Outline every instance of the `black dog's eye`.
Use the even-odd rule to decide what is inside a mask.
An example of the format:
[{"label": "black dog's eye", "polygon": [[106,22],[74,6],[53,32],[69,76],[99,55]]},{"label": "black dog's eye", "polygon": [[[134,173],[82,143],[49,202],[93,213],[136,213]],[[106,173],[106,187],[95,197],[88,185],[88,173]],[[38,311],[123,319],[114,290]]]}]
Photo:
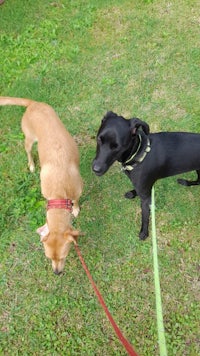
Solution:
[{"label": "black dog's eye", "polygon": [[101,143],[102,145],[104,141],[103,137],[98,137],[97,139],[97,143],[100,145]]},{"label": "black dog's eye", "polygon": [[111,149],[115,149],[119,146],[118,145],[115,141],[114,143],[111,143],[110,146]]}]

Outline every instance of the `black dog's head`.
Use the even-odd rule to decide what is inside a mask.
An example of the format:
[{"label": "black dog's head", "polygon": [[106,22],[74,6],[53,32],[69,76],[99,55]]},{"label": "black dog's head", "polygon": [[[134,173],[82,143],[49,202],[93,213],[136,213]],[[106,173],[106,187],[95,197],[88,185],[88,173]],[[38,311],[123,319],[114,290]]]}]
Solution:
[{"label": "black dog's head", "polygon": [[97,145],[96,156],[93,161],[92,168],[96,175],[100,176],[104,174],[115,161],[122,162],[126,152],[130,150],[134,143],[134,140],[137,134],[138,127],[142,127],[143,132],[147,135],[149,134],[149,125],[139,119],[135,118],[127,120],[121,116],[119,116],[112,112],[108,112],[103,119],[100,127],[97,134]]}]

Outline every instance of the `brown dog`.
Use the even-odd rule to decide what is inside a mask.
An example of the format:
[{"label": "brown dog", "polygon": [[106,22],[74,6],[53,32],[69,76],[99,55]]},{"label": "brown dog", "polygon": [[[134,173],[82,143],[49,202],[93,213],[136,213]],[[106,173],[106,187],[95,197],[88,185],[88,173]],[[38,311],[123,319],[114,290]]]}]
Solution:
[{"label": "brown dog", "polygon": [[77,145],[56,114],[52,107],[44,103],[40,103],[29,99],[6,97],[0,97],[0,105],[15,105],[28,107],[27,108],[22,118],[22,130],[25,136],[25,149],[27,153],[29,169],[33,172],[35,167],[31,153],[31,150],[34,142],[38,141],[38,151],[41,169],[40,175],[41,183],[41,189],[43,196],[48,200],[47,209],[47,220],[46,224],[37,230],[41,237],[44,247],[46,256],[52,260],[53,271],[57,274],[61,273],[64,267],[66,257],[69,251],[71,242],[75,240],[80,233],[72,229],[71,224],[71,210],[75,218],[79,212],[78,201],[82,192],[82,180],[79,171],[79,155]]}]

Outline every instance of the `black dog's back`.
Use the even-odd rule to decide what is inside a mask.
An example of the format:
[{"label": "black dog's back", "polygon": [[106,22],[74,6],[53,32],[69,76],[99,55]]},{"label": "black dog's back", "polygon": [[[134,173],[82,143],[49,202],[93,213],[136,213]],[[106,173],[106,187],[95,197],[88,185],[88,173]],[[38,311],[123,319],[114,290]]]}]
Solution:
[{"label": "black dog's back", "polygon": [[175,175],[182,173],[200,169],[200,134],[181,132],[159,132],[161,133],[150,134],[149,136],[151,143],[151,151],[148,156],[147,159],[151,161],[152,169],[153,165],[157,171],[158,175],[157,179]]}]

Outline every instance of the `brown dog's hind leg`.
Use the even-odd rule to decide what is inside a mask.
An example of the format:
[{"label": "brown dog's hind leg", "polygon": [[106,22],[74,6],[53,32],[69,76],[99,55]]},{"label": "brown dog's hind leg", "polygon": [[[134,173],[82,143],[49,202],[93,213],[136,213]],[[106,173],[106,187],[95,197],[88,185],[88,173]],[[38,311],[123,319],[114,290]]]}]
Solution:
[{"label": "brown dog's hind leg", "polygon": [[34,142],[35,141],[31,139],[33,138],[28,138],[26,135],[25,140],[25,148],[27,155],[28,161],[28,165],[31,172],[33,173],[35,169],[35,165],[31,154],[31,150]]},{"label": "brown dog's hind leg", "polygon": [[182,185],[187,186],[189,186],[200,185],[200,170],[198,170],[196,171],[197,175],[197,179],[194,181],[190,181],[185,179],[179,178],[181,179],[177,179],[177,182]]}]

